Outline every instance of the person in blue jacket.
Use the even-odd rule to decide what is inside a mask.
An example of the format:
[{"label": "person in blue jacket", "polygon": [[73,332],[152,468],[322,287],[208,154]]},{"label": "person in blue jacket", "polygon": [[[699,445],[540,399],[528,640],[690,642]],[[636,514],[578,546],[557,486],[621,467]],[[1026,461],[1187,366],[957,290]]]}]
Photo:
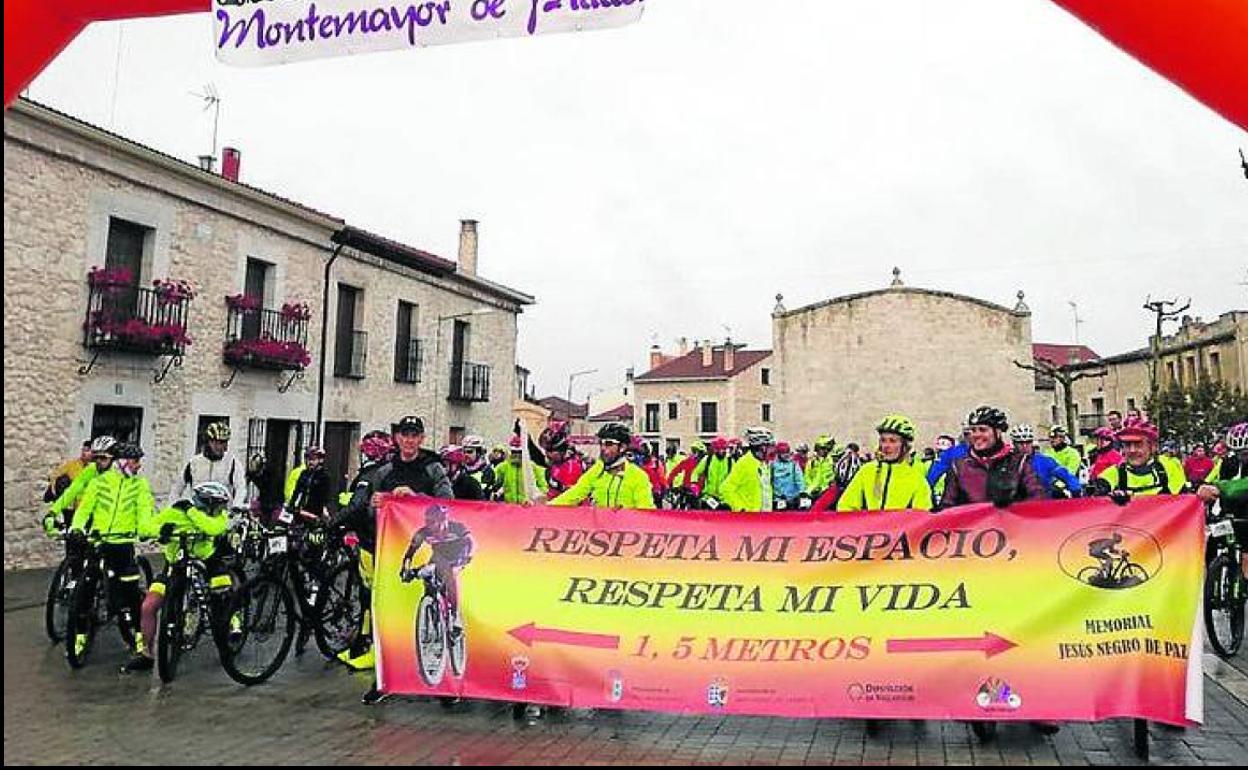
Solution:
[{"label": "person in blue jacket", "polygon": [[936,491],[938,481],[948,473],[955,461],[965,456],[969,451],[969,445],[965,438],[966,429],[964,431],[963,440],[955,443],[954,437],[944,434],[937,438],[936,443],[937,457],[928,471],[927,480],[931,487]]},{"label": "person in blue jacket", "polygon": [[779,442],[776,446],[776,455],[771,466],[774,506],[776,510],[796,509],[798,497],[803,493],[805,485],[803,471],[792,455],[790,445],[785,442]]},{"label": "person in blue jacket", "polygon": [[1029,424],[1017,424],[1010,431],[1011,443],[1024,454],[1030,456],[1033,467],[1050,496],[1056,498],[1077,497],[1082,494],[1082,486],[1078,479],[1052,457],[1035,451],[1035,431]]}]

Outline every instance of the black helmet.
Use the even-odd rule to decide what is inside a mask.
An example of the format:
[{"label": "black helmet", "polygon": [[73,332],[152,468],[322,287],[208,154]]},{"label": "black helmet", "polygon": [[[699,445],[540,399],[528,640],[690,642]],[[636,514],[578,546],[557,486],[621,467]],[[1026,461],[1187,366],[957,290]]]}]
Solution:
[{"label": "black helmet", "polygon": [[127,442],[115,444],[112,453],[115,459],[140,459],[144,456],[144,452],[137,444]]},{"label": "black helmet", "polygon": [[422,419],[416,416],[409,415],[403,417],[399,421],[392,424],[391,431],[393,434],[414,433],[423,435],[425,431],[425,427]]},{"label": "black helmet", "polygon": [[618,422],[614,422],[606,425],[597,432],[597,436],[600,441],[607,440],[614,441],[626,447],[630,444],[632,433],[631,429],[623,423]]},{"label": "black helmet", "polygon": [[1005,431],[1009,429],[1008,416],[1001,410],[987,405],[976,408],[967,417],[967,426],[974,426],[979,425],[991,427],[1000,431]]}]

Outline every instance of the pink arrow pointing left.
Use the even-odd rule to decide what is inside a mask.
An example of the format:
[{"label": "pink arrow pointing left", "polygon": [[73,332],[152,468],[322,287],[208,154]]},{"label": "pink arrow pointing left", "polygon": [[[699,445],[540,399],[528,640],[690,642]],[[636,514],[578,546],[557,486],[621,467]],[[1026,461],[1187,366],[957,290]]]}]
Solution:
[{"label": "pink arrow pointing left", "polygon": [[539,628],[534,623],[530,623],[511,629],[508,633],[528,647],[532,647],[534,643],[540,642],[603,649],[619,649],[620,636],[588,633],[555,629]]}]

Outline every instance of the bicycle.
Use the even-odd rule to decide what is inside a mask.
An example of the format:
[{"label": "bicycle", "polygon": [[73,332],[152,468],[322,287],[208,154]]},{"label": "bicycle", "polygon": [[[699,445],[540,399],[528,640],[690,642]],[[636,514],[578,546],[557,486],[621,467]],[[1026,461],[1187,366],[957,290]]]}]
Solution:
[{"label": "bicycle", "polygon": [[360,634],[366,607],[363,599],[365,588],[359,569],[359,539],[355,533],[346,533],[341,538],[349,557],[332,568],[327,575],[318,594],[312,617],[316,619],[315,638],[318,649],[328,660],[335,660],[338,655],[352,647]]},{"label": "bicycle", "polygon": [[466,668],[466,636],[462,631],[458,634],[451,634],[450,608],[444,584],[433,564],[427,564],[419,569],[408,569],[401,576],[402,582],[407,583],[418,577],[422,579],[424,586],[424,594],[419,604],[416,616],[416,647],[418,667],[426,684],[432,688],[441,683],[449,660],[454,678],[462,678]]},{"label": "bicycle", "polygon": [[1118,557],[1109,563],[1098,566],[1086,566],[1078,572],[1078,579],[1083,583],[1099,587],[1119,588],[1142,583],[1148,580],[1149,576],[1147,570],[1141,565],[1130,561],[1130,554],[1125,551],[1118,551]]},{"label": "bicycle", "polygon": [[306,643],[315,633],[319,595],[329,576],[348,557],[345,548],[331,540],[326,544],[324,530],[311,529],[292,520],[288,524],[283,523],[265,530],[265,555],[257,576],[269,576],[286,586],[295,600],[300,628],[296,648],[296,655],[302,654]]},{"label": "bicycle", "polygon": [[[49,591],[49,602],[66,607],[63,636],[67,662],[72,669],[82,668],[88,660],[98,629],[120,618],[123,609],[116,605],[110,586],[110,579],[115,575],[107,564],[98,538],[90,537],[76,553],[65,557],[54,576]],[[141,578],[139,590],[144,593],[152,580],[151,566],[145,557],[140,556],[136,558]],[[130,623],[118,622],[118,629],[124,644],[132,648],[136,642],[131,626],[138,623],[137,617]],[[60,613],[54,605],[45,609],[45,620]],[[59,573],[61,582],[59,587],[55,584]]]},{"label": "bicycle", "polygon": [[[205,632],[211,633],[222,666],[231,679],[246,686],[266,682],[282,665],[288,653],[294,634],[294,612],[291,597],[269,577],[262,576],[249,580],[236,591],[215,601],[210,595],[208,566],[202,559],[192,556],[192,544],[206,536],[188,532],[178,533],[177,555],[169,566],[165,600],[162,606],[157,643],[157,672],[162,682],[169,683],[175,678],[180,659],[195,649]],[[267,642],[274,632],[281,633],[274,651],[261,655],[254,653],[260,642]],[[232,583],[237,586],[237,575],[231,575]],[[287,618],[283,625],[278,618],[283,615]],[[237,624],[231,628],[231,619]]]},{"label": "bicycle", "polygon": [[1208,559],[1204,588],[1204,621],[1210,644],[1218,656],[1224,659],[1237,655],[1243,641],[1245,621],[1245,608],[1248,598],[1242,566],[1242,547],[1235,536],[1233,521],[1229,516],[1220,515],[1220,510],[1212,507],[1208,511],[1207,535],[1209,545],[1206,552],[1213,555]]}]

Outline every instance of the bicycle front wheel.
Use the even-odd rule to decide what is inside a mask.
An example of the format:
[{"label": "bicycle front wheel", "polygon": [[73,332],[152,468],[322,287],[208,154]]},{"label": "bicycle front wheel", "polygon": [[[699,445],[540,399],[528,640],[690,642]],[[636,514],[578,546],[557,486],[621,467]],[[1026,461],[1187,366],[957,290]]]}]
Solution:
[{"label": "bicycle front wheel", "polygon": [[68,620],[70,605],[70,596],[66,586],[66,576],[68,569],[68,561],[63,559],[54,572],[49,585],[45,609],[45,629],[50,642],[59,643],[65,638],[66,627]]},{"label": "bicycle front wheel", "polygon": [[1245,622],[1245,611],[1244,598],[1238,585],[1242,579],[1238,563],[1225,553],[1221,553],[1211,562],[1206,573],[1204,596],[1205,625],[1210,644],[1219,657],[1226,658],[1234,656],[1242,645]]},{"label": "bicycle front wheel", "polygon": [[291,648],[298,623],[295,601],[285,583],[269,575],[261,575],[247,582],[228,606],[223,643],[219,647],[221,662],[226,673],[236,682],[249,686],[263,683],[272,677],[282,666]]},{"label": "bicycle front wheel", "polygon": [[167,587],[167,591],[160,615],[157,648],[157,669],[160,680],[165,683],[173,682],[186,640],[186,621],[190,591],[182,574],[179,569],[173,575]]},{"label": "bicycle front wheel", "polygon": [[78,669],[85,665],[93,645],[97,626],[97,601],[98,593],[96,583],[98,579],[84,573],[76,579],[69,581],[69,609],[65,630],[66,659],[71,668]]},{"label": "bicycle front wheel", "polygon": [[313,613],[315,621],[315,637],[318,648],[325,657],[332,660],[352,646],[361,632],[365,608],[362,601],[362,586],[356,565],[349,561],[340,564],[330,573],[317,597],[317,603]]},{"label": "bicycle front wheel", "polygon": [[437,686],[443,679],[447,662],[446,633],[437,601],[433,596],[427,595],[422,598],[417,611],[416,634],[416,649],[418,666],[422,677],[427,685],[431,687]]}]

